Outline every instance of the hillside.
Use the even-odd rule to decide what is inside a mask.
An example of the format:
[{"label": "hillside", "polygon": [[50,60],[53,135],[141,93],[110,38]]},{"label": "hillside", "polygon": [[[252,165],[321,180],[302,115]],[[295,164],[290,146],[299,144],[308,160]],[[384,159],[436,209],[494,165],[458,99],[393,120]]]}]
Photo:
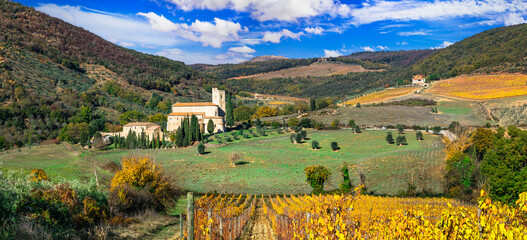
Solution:
[{"label": "hillside", "polygon": [[527,24],[517,25],[497,28],[486,31],[465,39],[437,52],[412,66],[412,72],[429,75],[434,74],[438,74],[443,78],[473,73],[497,73],[501,72],[518,73],[527,73]]},{"label": "hillside", "polygon": [[[5,138],[9,146],[15,145],[19,146],[57,137],[60,129],[70,123],[79,124],[83,122],[89,125],[90,134],[118,123],[117,118],[121,113],[132,110],[138,110],[146,116],[165,111],[170,102],[210,98],[201,87],[203,82],[198,72],[180,62],[173,61],[162,57],[144,54],[117,46],[89,32],[30,8],[8,1],[0,1],[0,91],[0,137]],[[147,109],[146,104],[153,96],[157,96],[156,100],[164,103],[162,110],[153,104]]]},{"label": "hillside", "polygon": [[283,60],[288,59],[288,58],[281,56],[267,55],[263,55],[265,56],[258,56],[251,59],[245,62],[248,62],[246,63],[263,62],[273,60]]}]

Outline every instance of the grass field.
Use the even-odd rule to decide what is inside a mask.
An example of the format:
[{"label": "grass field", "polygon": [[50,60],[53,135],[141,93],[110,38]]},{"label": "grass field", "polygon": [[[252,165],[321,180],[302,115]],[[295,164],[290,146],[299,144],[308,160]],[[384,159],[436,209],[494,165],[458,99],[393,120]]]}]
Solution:
[{"label": "grass field", "polygon": [[[34,168],[41,168],[47,171],[51,178],[63,177],[69,179],[93,177],[93,162],[97,165],[102,175],[112,176],[100,168],[110,162],[118,162],[124,156],[131,154],[144,154],[152,156],[157,162],[161,163],[177,184],[184,189],[200,192],[263,194],[286,193],[308,193],[312,190],[305,181],[303,170],[306,166],[317,164],[327,166],[333,173],[326,185],[327,189],[337,188],[341,181],[339,169],[342,164],[350,164],[354,184],[358,183],[357,172],[360,168],[366,175],[368,188],[378,193],[394,194],[406,188],[406,182],[415,176],[426,176],[421,184],[430,188],[437,192],[441,190],[441,168],[443,164],[443,145],[440,136],[425,134],[425,141],[416,142],[414,133],[407,133],[408,146],[397,147],[392,145],[387,145],[384,139],[387,131],[365,131],[361,134],[354,134],[348,130],[337,131],[308,131],[309,140],[302,144],[291,144],[289,139],[290,133],[282,134],[275,133],[266,137],[259,137],[248,139],[242,139],[222,145],[212,144],[207,149],[210,153],[198,156],[195,146],[181,149],[147,150],[125,150],[91,151],[66,144],[43,146],[0,154],[1,167],[5,169],[22,170],[28,172]],[[230,165],[228,158],[231,153],[239,153],[243,155],[236,167]],[[337,141],[342,149],[337,152],[331,151],[329,146],[331,141]],[[316,151],[310,149],[311,140],[319,141],[322,148]],[[104,177],[104,181],[108,181],[110,177]]]},{"label": "grass field", "polygon": [[453,97],[472,100],[483,100],[527,95],[527,75],[516,75],[492,75],[464,76],[434,82],[433,87],[426,92],[431,93],[440,95]]},{"label": "grass field", "polygon": [[397,88],[389,89],[382,91],[370,94],[357,98],[349,100],[345,102],[345,105],[355,105],[358,103],[362,104],[377,103],[386,101],[399,97],[412,93],[418,89],[420,88],[417,88],[412,87],[410,88]]}]

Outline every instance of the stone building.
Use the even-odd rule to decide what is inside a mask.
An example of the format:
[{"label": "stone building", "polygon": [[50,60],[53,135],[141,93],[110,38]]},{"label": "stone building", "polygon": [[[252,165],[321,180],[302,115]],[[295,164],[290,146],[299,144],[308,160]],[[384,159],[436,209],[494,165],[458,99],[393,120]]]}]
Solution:
[{"label": "stone building", "polygon": [[206,131],[209,120],[213,120],[215,126],[214,132],[224,132],[225,130],[226,95],[224,90],[219,90],[216,88],[212,88],[212,102],[181,103],[176,103],[172,105],[172,112],[167,116],[168,120],[167,125],[167,131],[176,131],[180,126],[186,117],[190,118],[193,114],[197,117],[201,128]]}]

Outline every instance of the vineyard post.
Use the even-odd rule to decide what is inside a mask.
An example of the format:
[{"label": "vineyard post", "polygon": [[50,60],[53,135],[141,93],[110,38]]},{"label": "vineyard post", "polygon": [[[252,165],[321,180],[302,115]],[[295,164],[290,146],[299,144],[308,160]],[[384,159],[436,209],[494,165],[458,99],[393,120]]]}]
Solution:
[{"label": "vineyard post", "polygon": [[187,240],[194,240],[194,197],[193,192],[188,192],[187,195],[187,215],[188,231]]},{"label": "vineyard post", "polygon": [[181,212],[179,216],[180,222],[179,221],[180,233],[180,237],[182,240],[183,236],[183,220]]},{"label": "vineyard post", "polygon": [[308,239],[310,238],[309,234],[307,230],[309,229],[309,225],[311,217],[311,215],[308,211],[306,214],[306,238]]},{"label": "vineyard post", "polygon": [[223,239],[223,223],[221,215],[219,218],[219,227],[220,235],[220,239]]},{"label": "vineyard post", "polygon": [[212,211],[210,208],[207,213],[208,217],[208,227],[210,235],[211,237],[212,235],[212,227],[211,223],[212,215]]},{"label": "vineyard post", "polygon": [[480,206],[478,206],[478,213],[477,211],[478,219],[478,226],[479,234],[479,238],[482,239],[481,236],[482,232],[481,219],[481,211],[482,213]]},{"label": "vineyard post", "polygon": [[232,225],[232,220],[230,220],[229,223],[229,229],[228,227],[229,231],[229,240],[232,240],[232,234],[233,226],[232,228],[233,223]]}]

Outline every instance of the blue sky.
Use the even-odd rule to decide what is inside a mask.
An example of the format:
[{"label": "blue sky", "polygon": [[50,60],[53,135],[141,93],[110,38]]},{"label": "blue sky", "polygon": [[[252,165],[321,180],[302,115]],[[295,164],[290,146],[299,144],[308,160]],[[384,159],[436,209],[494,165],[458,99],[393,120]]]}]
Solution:
[{"label": "blue sky", "polygon": [[309,0],[131,0],[96,1],[76,0],[15,0],[23,4],[86,29],[116,44],[143,52],[163,56],[189,64],[198,63],[218,64],[223,63],[237,63],[260,55],[279,55],[291,58],[303,58],[337,56],[364,51],[392,51],[418,49],[441,48],[488,29],[527,22],[527,1],[511,0],[441,0],[427,1],[405,0],[367,0],[363,1]]}]

